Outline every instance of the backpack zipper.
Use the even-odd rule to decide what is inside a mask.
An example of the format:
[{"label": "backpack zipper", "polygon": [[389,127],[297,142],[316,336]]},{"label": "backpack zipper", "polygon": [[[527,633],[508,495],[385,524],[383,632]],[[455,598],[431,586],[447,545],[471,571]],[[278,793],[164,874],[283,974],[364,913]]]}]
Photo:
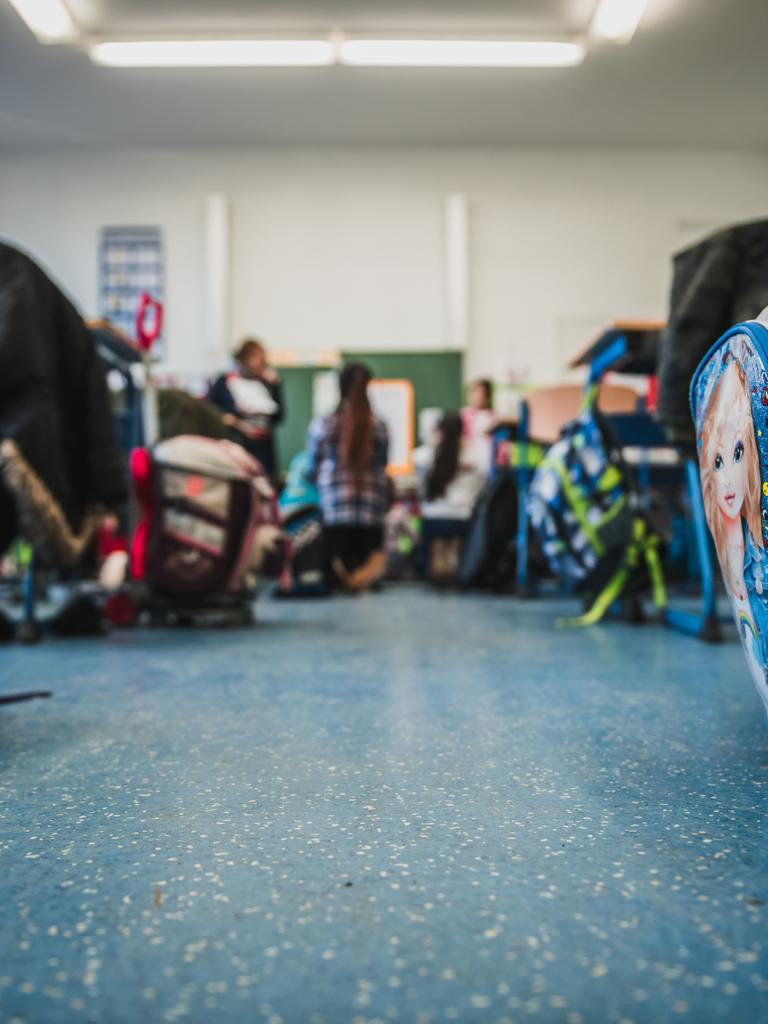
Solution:
[{"label": "backpack zipper", "polygon": [[734,336],[741,335],[748,337],[760,356],[766,370],[768,371],[768,327],[759,321],[748,321],[736,325],[724,333],[710,348],[699,364],[692,379],[689,390],[689,404],[694,423],[696,422],[694,399],[697,384],[705,366],[718,349]]}]

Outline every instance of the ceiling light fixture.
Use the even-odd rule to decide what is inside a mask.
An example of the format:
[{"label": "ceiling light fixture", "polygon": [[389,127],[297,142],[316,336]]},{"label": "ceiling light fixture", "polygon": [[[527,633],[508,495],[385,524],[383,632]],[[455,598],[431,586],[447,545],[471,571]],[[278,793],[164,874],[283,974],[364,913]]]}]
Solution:
[{"label": "ceiling light fixture", "polygon": [[339,45],[339,59],[342,64],[357,66],[442,67],[552,67],[577,65],[584,59],[585,49],[579,42],[511,40],[345,39]]},{"label": "ceiling light fixture", "polygon": [[592,22],[591,33],[594,37],[607,42],[620,43],[628,43],[634,35],[647,5],[647,0],[601,0]]},{"label": "ceiling light fixture", "polygon": [[41,43],[53,43],[69,41],[74,38],[76,34],[75,25],[69,12],[62,0],[9,0],[11,5]]},{"label": "ceiling light fixture", "polygon": [[334,64],[336,57],[335,47],[330,41],[318,39],[285,40],[271,39],[240,39],[236,40],[116,41],[95,43],[88,48],[91,58],[96,64],[125,68],[154,67],[257,67],[320,66]]}]

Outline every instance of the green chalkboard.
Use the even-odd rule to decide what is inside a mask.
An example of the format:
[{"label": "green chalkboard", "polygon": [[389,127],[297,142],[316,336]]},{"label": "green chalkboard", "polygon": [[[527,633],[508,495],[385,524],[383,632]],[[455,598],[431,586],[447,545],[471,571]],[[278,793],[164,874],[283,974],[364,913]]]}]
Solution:
[{"label": "green chalkboard", "polygon": [[[414,388],[416,422],[414,432],[416,438],[419,412],[424,408],[459,409],[463,403],[463,354],[455,351],[432,351],[428,352],[388,352],[384,353],[346,352],[342,354],[342,362],[361,361],[370,367],[375,377],[412,380]],[[312,416],[313,386],[315,375],[327,371],[327,366],[280,367],[279,372],[283,382],[285,417],[277,432],[278,460],[280,469],[286,469],[292,457],[304,448],[307,429]]]},{"label": "green chalkboard", "polygon": [[284,418],[276,432],[278,465],[281,470],[285,470],[293,456],[304,449],[307,431],[312,416],[313,386],[315,375],[328,369],[314,366],[299,366],[297,367],[281,367],[278,371],[283,382]]}]

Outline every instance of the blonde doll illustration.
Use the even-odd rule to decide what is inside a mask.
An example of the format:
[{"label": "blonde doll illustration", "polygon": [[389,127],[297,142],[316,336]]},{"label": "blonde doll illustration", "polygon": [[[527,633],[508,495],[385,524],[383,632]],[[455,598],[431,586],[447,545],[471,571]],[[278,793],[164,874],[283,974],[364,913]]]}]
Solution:
[{"label": "blonde doll illustration", "polygon": [[760,499],[761,493],[761,474],[752,416],[750,391],[745,372],[738,360],[731,356],[715,388],[701,435],[701,476],[705,510],[728,592],[739,605],[748,599],[745,577],[745,560],[755,547],[763,551]]},{"label": "blonde doll illustration", "polygon": [[752,674],[763,702],[768,710],[768,556],[763,542],[761,510],[762,485],[759,455],[756,442],[749,383],[741,362],[731,352],[721,376],[714,389],[701,434],[700,468],[705,511],[740,634],[743,639]]}]

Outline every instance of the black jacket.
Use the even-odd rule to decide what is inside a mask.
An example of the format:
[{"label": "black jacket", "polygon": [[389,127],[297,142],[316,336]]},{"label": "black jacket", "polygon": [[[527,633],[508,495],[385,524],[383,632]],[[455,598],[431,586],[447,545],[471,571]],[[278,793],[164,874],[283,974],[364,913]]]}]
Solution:
[{"label": "black jacket", "polygon": [[[73,530],[79,530],[86,508],[97,506],[115,507],[126,499],[126,479],[124,463],[117,448],[104,367],[97,354],[93,336],[64,294],[31,259],[9,245],[0,244],[0,442],[13,440],[26,463],[45,484]],[[14,496],[8,494],[8,481],[0,486],[0,552],[5,547],[15,526],[12,511]]]},{"label": "black jacket", "polygon": [[261,462],[267,474],[272,477],[277,472],[277,458],[274,431],[284,418],[284,405],[282,385],[279,379],[274,381],[262,381],[278,410],[270,416],[251,416],[239,409],[227,382],[234,374],[223,374],[216,379],[210,387],[207,395],[208,401],[218,406],[222,411],[254,422],[266,431],[266,436],[256,439],[248,438],[237,430],[232,430],[232,438],[242,445],[252,455]]},{"label": "black jacket", "polygon": [[673,257],[673,278],[668,325],[662,337],[658,368],[659,382],[658,413],[674,443],[694,444],[694,434],[688,402],[688,389],[695,369],[710,347],[724,331],[739,321],[755,318],[768,303],[768,219],[725,229]]}]

